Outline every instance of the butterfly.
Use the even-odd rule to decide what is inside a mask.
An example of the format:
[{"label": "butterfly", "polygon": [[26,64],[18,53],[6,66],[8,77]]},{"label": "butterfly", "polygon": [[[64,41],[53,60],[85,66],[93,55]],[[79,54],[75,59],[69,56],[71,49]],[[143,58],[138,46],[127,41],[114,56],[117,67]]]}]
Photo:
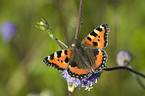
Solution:
[{"label": "butterfly", "polygon": [[92,73],[96,73],[99,72],[106,67],[106,63],[108,58],[106,51],[102,49],[108,45],[108,33],[110,32],[110,28],[109,28],[108,24],[103,24],[101,25],[93,30],[93,31],[84,38],[81,43],[77,40],[75,40],[75,45],[74,47],[60,50],[44,58],[43,62],[48,66],[52,67],[62,72],[63,71],[66,69],[69,75],[73,78],[79,79],[80,81],[84,79],[84,78],[88,78]]}]

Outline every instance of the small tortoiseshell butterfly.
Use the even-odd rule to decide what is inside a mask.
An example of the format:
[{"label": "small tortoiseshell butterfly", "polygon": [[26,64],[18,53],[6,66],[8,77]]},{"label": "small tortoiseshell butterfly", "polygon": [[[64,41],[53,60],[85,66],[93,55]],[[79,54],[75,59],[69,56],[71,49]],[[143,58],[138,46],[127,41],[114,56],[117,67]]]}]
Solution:
[{"label": "small tortoiseshell butterfly", "polygon": [[54,53],[50,55],[43,60],[44,63],[48,66],[54,67],[56,69],[60,71],[67,69],[67,71],[70,76],[78,79],[81,80],[88,77],[93,73],[95,73],[99,72],[104,68],[105,68],[106,63],[107,59],[107,54],[102,48],[106,47],[108,44],[108,34],[110,31],[110,27],[109,29],[108,24],[102,24],[91,32],[81,43],[77,40],[75,40],[75,46],[71,48],[61,50]]}]

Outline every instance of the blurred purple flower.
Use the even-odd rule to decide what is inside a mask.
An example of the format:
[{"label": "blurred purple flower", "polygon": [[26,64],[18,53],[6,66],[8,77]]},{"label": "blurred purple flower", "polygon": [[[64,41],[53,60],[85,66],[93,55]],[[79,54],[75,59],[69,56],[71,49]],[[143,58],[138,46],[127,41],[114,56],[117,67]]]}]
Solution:
[{"label": "blurred purple flower", "polygon": [[63,76],[66,80],[66,81],[70,83],[70,84],[73,83],[76,88],[78,85],[79,88],[84,87],[85,87],[85,90],[91,91],[89,90],[93,88],[92,85],[96,83],[97,83],[98,77],[100,77],[102,72],[94,73],[93,72],[89,78],[86,78],[80,81],[79,79],[75,78],[73,78],[68,74],[67,69],[63,71],[62,74],[62,78]]},{"label": "blurred purple flower", "polygon": [[1,33],[2,37],[5,42],[9,42],[17,31],[17,27],[13,22],[9,21],[6,21],[2,23],[1,28]]}]

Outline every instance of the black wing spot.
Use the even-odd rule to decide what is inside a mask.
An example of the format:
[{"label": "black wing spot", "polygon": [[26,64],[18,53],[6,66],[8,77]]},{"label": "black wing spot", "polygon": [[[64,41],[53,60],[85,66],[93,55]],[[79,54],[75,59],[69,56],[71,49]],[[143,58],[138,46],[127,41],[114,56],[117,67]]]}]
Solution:
[{"label": "black wing spot", "polygon": [[100,41],[100,39],[97,40]]},{"label": "black wing spot", "polygon": [[89,34],[92,35],[95,37],[98,35],[99,34],[97,34],[93,31]]},{"label": "black wing spot", "polygon": [[57,54],[57,56],[58,58],[62,56],[61,55],[62,51],[58,51]]},{"label": "black wing spot", "polygon": [[46,60],[48,60],[48,57],[43,58]]},{"label": "black wing spot", "polygon": [[102,32],[102,28],[98,27],[95,29],[98,30],[100,32]]},{"label": "black wing spot", "polygon": [[51,54],[50,57],[51,60],[55,59],[54,58],[54,54]]},{"label": "black wing spot", "polygon": [[94,46],[98,46],[98,43],[96,42],[92,42]]},{"label": "black wing spot", "polygon": [[65,59],[66,64],[67,63],[69,62],[69,58],[67,56]]},{"label": "black wing spot", "polygon": [[62,63],[63,63],[62,59],[61,62]]},{"label": "black wing spot", "polygon": [[89,37],[86,38],[90,41],[91,41],[91,38]]},{"label": "black wing spot", "polygon": [[67,55],[67,50],[64,51],[65,55]]}]

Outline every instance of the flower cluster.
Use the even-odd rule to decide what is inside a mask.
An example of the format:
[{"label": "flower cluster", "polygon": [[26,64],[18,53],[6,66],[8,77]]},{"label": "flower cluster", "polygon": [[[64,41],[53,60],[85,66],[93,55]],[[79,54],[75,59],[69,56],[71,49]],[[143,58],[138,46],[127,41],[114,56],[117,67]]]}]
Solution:
[{"label": "flower cluster", "polygon": [[66,81],[70,83],[70,84],[74,84],[75,88],[76,87],[78,86],[79,88],[84,87],[85,87],[85,90],[91,91],[89,90],[93,88],[92,85],[96,83],[97,83],[98,77],[100,77],[102,72],[94,73],[91,74],[91,76],[80,81],[79,79],[71,77],[68,73],[66,68],[62,73],[62,77],[66,79]]}]

